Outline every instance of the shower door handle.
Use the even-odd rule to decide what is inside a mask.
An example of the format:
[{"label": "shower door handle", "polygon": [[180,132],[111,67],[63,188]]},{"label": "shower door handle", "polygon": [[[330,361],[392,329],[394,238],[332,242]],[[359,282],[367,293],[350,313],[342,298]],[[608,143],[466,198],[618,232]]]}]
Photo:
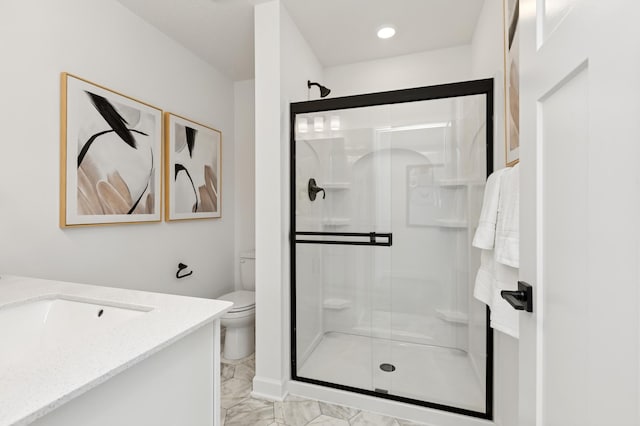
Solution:
[{"label": "shower door handle", "polygon": [[513,291],[505,290],[501,290],[501,297],[509,303],[514,309],[519,310],[524,310],[528,312],[533,312],[533,290],[531,285],[527,283],[522,281],[518,281],[518,290]]},{"label": "shower door handle", "polygon": [[[391,247],[393,242],[392,233],[379,233],[375,232],[365,233],[352,233],[346,232],[342,233],[338,232],[296,232],[294,242],[304,244],[318,244],[341,245],[381,246]],[[324,237],[341,237],[341,239],[318,239]],[[313,238],[298,239],[299,236],[307,237],[311,237]]]}]

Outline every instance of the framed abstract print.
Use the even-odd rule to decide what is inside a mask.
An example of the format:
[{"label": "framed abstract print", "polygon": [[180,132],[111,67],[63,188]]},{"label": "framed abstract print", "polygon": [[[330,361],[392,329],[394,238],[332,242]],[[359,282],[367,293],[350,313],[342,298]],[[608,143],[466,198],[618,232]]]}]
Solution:
[{"label": "framed abstract print", "polygon": [[150,105],[67,73],[61,73],[61,181],[60,226],[65,227],[161,221],[162,111]]},{"label": "framed abstract print", "polygon": [[504,17],[505,23],[504,28],[505,62],[505,127],[506,161],[507,167],[516,164],[519,160],[520,133],[519,130],[519,10],[520,0],[504,0]]},{"label": "framed abstract print", "polygon": [[165,217],[167,221],[197,219],[221,218],[221,173],[222,135],[220,131],[211,127],[195,122],[171,113],[165,113],[165,157],[166,161],[165,186],[166,190],[165,199]]}]

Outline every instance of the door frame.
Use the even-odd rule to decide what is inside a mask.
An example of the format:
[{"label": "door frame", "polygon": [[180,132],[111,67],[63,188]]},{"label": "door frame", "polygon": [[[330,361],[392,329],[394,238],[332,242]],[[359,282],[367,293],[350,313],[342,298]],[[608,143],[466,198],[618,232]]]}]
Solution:
[{"label": "door frame", "polygon": [[485,413],[452,406],[367,390],[298,376],[297,372],[296,307],[296,148],[295,132],[297,114],[320,112],[422,101],[477,95],[485,95],[486,117],[486,164],[487,178],[493,171],[494,98],[494,79],[489,79],[477,80],[414,88],[300,102],[290,104],[290,253],[290,342],[291,380],[367,395],[483,419],[493,420],[493,365],[494,353],[493,330],[490,326],[490,310],[486,307],[486,346]]}]

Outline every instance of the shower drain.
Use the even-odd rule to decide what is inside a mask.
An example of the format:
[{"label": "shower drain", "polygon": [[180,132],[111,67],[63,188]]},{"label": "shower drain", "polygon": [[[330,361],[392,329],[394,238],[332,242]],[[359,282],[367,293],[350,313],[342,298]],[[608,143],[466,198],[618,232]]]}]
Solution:
[{"label": "shower drain", "polygon": [[387,372],[392,372],[396,370],[396,368],[393,364],[387,363],[383,363],[379,366],[382,371]]}]

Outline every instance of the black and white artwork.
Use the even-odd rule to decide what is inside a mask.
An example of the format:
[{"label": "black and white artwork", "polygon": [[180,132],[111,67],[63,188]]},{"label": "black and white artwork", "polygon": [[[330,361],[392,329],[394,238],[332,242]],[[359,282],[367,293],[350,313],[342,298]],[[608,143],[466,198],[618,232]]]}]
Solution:
[{"label": "black and white artwork", "polygon": [[175,220],[217,218],[221,217],[221,173],[221,150],[222,136],[220,131],[173,114],[165,113],[166,155],[166,220]]},{"label": "black and white artwork", "polygon": [[156,108],[69,74],[62,73],[62,181],[61,220],[61,227],[103,224],[143,222],[157,222],[161,220],[161,166],[162,144],[162,111]]}]

